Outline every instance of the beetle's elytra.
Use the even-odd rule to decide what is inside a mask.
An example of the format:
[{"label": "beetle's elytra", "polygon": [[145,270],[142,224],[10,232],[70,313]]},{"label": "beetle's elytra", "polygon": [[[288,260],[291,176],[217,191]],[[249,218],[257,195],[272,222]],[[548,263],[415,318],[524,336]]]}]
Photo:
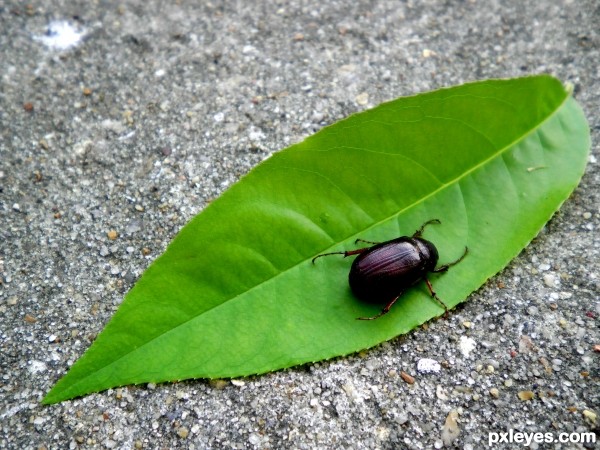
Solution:
[{"label": "beetle's elytra", "polygon": [[424,280],[433,298],[439,302],[447,312],[448,308],[435,292],[430,282],[427,278],[427,274],[445,272],[452,266],[463,260],[468,251],[467,246],[461,258],[436,268],[438,260],[438,252],[433,243],[421,237],[426,226],[430,224],[441,224],[439,220],[433,219],[426,222],[411,236],[404,236],[391,240],[379,243],[357,239],[357,241],[369,243],[375,245],[350,251],[319,254],[311,262],[322,256],[341,254],[345,257],[353,255],[359,255],[353,262],[349,275],[349,284],[354,295],[361,300],[371,303],[385,305],[380,313],[372,317],[359,317],[360,320],[373,320],[387,313],[400,296],[410,287],[422,280]]}]

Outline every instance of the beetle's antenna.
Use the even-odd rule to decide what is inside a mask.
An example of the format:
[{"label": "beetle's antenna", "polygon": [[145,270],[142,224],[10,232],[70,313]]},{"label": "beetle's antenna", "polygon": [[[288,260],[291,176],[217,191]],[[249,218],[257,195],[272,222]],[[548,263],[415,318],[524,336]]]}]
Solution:
[{"label": "beetle's antenna", "polygon": [[468,252],[468,247],[465,247],[465,249],[463,255],[458,259],[454,261],[441,266],[439,268],[432,270],[432,272],[437,273],[444,272],[448,270],[451,267],[457,264],[463,260],[467,254]]},{"label": "beetle's antenna", "polygon": [[440,220],[436,219],[431,219],[423,224],[413,235],[412,237],[420,237],[422,234],[426,226],[430,224],[441,224]]},{"label": "beetle's antenna", "polygon": [[358,239],[355,240],[355,244],[361,242],[370,244],[374,244],[377,245],[381,243],[382,242],[371,241],[358,238]]},{"label": "beetle's antenna", "polygon": [[364,247],[366,248],[361,248],[349,251],[339,252],[334,252],[321,254],[316,256],[312,259],[312,263],[314,264],[315,260],[320,257],[325,256],[340,254],[341,254],[345,257],[353,255],[359,254],[370,248],[368,247]]},{"label": "beetle's antenna", "polygon": [[316,256],[312,259],[312,263],[314,264],[316,259],[320,257],[333,255],[340,254],[344,255],[344,257],[348,255],[344,254],[347,252],[330,252],[332,253],[328,253],[320,254]]}]

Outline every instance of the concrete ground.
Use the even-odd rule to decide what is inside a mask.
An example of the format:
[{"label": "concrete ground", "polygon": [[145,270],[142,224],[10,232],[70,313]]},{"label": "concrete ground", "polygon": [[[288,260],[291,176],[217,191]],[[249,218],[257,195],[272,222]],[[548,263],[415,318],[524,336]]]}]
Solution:
[{"label": "concrete ground", "polygon": [[[597,160],[600,125],[600,6],[596,0],[300,1],[126,1],[114,2],[4,0],[0,8],[0,449],[110,448],[272,448],[309,449],[486,448],[491,434],[513,431],[552,433],[598,432],[600,420],[599,345],[600,175]],[[581,184],[539,236],[512,263],[445,319],[357,355],[232,382],[210,383],[205,380],[117,389],[48,407],[39,405],[42,397],[101,331],[139,275],[193,216],[265,157],[348,115],[397,97],[480,79],[517,76],[547,72],[575,85],[574,94],[588,117],[592,133],[592,154]],[[417,375],[414,363],[424,357],[448,362],[439,374]],[[477,344],[468,358],[457,350],[464,335]],[[532,444],[528,448],[593,448],[579,444]],[[412,386],[398,376],[403,370],[418,377]],[[529,401],[518,398],[521,391],[532,391],[536,397]],[[525,445],[502,442],[494,448],[521,448]],[[113,229],[119,236],[113,241],[106,234]]]}]

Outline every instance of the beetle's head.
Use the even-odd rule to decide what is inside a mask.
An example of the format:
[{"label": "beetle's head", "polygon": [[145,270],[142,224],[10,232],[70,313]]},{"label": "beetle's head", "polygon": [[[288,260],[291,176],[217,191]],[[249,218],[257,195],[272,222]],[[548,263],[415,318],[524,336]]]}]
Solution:
[{"label": "beetle's head", "polygon": [[426,260],[425,269],[429,272],[434,270],[438,262],[439,256],[437,249],[433,243],[425,239],[421,238],[415,238],[421,254],[424,259]]}]

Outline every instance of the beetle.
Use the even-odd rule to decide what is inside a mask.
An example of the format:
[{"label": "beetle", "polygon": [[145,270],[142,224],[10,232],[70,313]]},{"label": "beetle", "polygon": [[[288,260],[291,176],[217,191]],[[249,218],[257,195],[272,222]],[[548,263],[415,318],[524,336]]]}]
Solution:
[{"label": "beetle", "polygon": [[374,320],[388,313],[390,309],[399,298],[406,290],[420,281],[424,280],[432,297],[448,312],[448,308],[445,304],[437,295],[427,277],[427,273],[442,273],[463,260],[469,251],[466,246],[461,258],[436,268],[439,256],[435,244],[421,237],[426,225],[442,223],[437,219],[433,219],[426,222],[411,236],[403,236],[384,242],[375,242],[358,239],[354,242],[363,242],[375,245],[348,251],[326,253],[315,256],[312,260],[313,264],[318,257],[341,254],[345,257],[358,254],[351,267],[349,275],[349,284],[354,295],[359,299],[372,304],[386,304],[381,312],[373,317],[359,317],[358,320]]}]

